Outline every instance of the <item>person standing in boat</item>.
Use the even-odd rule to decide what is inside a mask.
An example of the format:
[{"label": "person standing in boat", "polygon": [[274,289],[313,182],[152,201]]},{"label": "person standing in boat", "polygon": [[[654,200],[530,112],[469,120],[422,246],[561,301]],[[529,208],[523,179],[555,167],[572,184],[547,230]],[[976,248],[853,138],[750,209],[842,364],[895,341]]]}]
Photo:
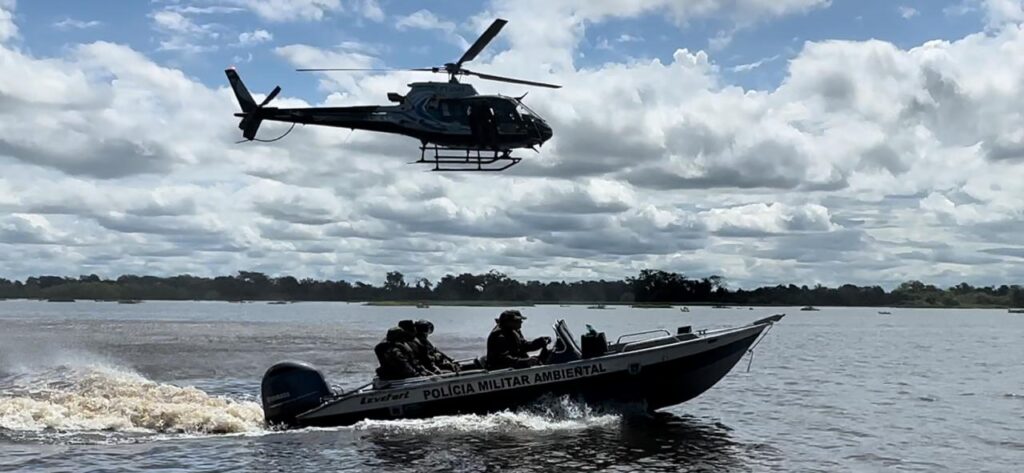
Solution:
[{"label": "person standing in boat", "polygon": [[[540,337],[528,343],[521,332],[522,321],[526,319],[519,310],[505,310],[496,320],[497,325],[490,334],[487,341],[486,369],[490,370],[505,368],[524,368],[541,364],[547,347],[551,340],[549,337]],[[529,351],[543,350],[540,356],[529,356]]]},{"label": "person standing in boat", "polygon": [[436,348],[428,338],[434,331],[434,325],[429,321],[422,319],[415,322],[414,326],[416,330],[416,340],[422,347],[427,357],[433,365],[443,371],[457,372],[461,369],[456,361]]},{"label": "person standing in boat", "polygon": [[396,380],[433,374],[420,366],[416,362],[414,353],[407,344],[413,338],[405,329],[398,327],[389,329],[384,340],[375,346],[374,351],[381,366],[377,370],[378,377],[384,380]]}]

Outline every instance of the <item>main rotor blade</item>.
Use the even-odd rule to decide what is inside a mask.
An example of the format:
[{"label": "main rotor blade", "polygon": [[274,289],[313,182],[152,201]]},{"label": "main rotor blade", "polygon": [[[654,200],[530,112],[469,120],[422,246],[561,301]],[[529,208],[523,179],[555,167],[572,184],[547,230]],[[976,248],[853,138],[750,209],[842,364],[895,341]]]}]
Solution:
[{"label": "main rotor blade", "polygon": [[409,71],[437,72],[439,68],[413,68],[405,69],[383,68],[304,68],[295,70],[298,72],[318,72],[341,71],[346,71],[353,72],[357,71],[364,72],[386,72]]},{"label": "main rotor blade", "polygon": [[466,62],[472,61],[493,39],[500,31],[507,22],[508,21],[500,18],[495,20],[481,36],[477,39],[457,62],[456,65],[459,66]]},{"label": "main rotor blade", "polygon": [[550,84],[506,77],[487,74],[475,72],[463,69],[462,72],[469,75],[473,75],[483,79],[513,83],[527,85],[544,87],[557,89],[563,87],[560,85]]}]

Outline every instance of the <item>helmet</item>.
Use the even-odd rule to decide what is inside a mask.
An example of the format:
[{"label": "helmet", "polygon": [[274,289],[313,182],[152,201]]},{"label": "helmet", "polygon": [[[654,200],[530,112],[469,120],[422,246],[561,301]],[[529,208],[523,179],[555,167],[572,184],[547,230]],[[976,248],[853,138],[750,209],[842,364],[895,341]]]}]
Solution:
[{"label": "helmet", "polygon": [[415,334],[416,332],[413,320],[400,320],[397,326],[411,334]]},{"label": "helmet", "polygon": [[415,322],[414,324],[417,333],[422,333],[429,334],[433,333],[434,329],[434,325],[428,320],[420,319]]},{"label": "helmet", "polygon": [[408,332],[400,327],[391,327],[387,332],[386,336],[386,340],[390,342],[400,342],[408,340]]},{"label": "helmet", "polygon": [[517,320],[525,320],[527,317],[523,316],[519,310],[511,309],[513,310],[506,310],[502,312],[497,320],[498,324],[503,324],[511,322]]}]

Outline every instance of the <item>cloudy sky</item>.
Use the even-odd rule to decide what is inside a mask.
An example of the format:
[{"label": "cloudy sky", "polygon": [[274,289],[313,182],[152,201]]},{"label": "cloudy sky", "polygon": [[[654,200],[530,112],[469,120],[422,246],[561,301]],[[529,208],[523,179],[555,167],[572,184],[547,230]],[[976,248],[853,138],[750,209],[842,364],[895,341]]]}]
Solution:
[{"label": "cloudy sky", "polygon": [[[432,278],[451,272],[499,270],[519,279],[622,278],[648,267],[699,275],[723,274],[734,288],[776,283],[892,285],[911,278],[944,285],[1024,283],[1024,10],[1020,0],[493,0],[487,3],[386,0],[155,0],[147,2],[0,0],[0,277],[21,278],[32,275],[231,274],[238,270],[379,282],[388,270]],[[564,84],[563,90],[530,90],[526,101],[552,124],[556,137],[509,172],[495,175],[430,173],[413,164],[418,143],[410,138],[303,126],[278,143],[238,145],[237,107],[223,77],[224,66],[235,65],[254,94],[283,86],[277,106],[377,104],[412,81],[432,78],[410,74],[300,74],[295,67],[424,67],[451,61],[497,16],[511,21],[472,69]],[[475,81],[480,92],[520,95],[528,89],[509,84]],[[267,124],[260,134],[273,137],[284,128]]]}]

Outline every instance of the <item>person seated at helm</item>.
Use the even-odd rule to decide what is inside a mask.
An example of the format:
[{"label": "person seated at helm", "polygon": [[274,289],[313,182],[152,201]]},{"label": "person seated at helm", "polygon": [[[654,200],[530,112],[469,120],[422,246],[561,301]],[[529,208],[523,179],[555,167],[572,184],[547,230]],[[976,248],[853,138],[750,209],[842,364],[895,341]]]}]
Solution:
[{"label": "person seated at helm", "polygon": [[387,331],[386,338],[375,346],[374,351],[381,366],[377,370],[378,377],[384,380],[396,380],[427,375],[431,374],[416,363],[415,356],[406,343],[413,338],[407,331],[399,327],[393,327]]},{"label": "person seated at helm", "polygon": [[485,364],[486,369],[491,370],[505,368],[523,368],[541,364],[541,357],[529,356],[528,351],[544,350],[551,340],[549,337],[540,337],[528,343],[521,332],[522,321],[526,319],[518,310],[505,310],[496,320],[497,325],[490,334],[487,341],[487,352]]},{"label": "person seated at helm", "polygon": [[427,357],[433,365],[443,371],[457,372],[461,369],[456,361],[439,350],[429,341],[428,336],[434,332],[434,325],[429,321],[421,319],[415,322],[414,326],[416,330],[416,340],[422,347]]},{"label": "person seated at helm", "polygon": [[397,325],[407,332],[410,338],[406,343],[413,354],[415,362],[426,371],[432,374],[439,374],[443,371],[438,367],[430,356],[428,348],[418,336],[418,331],[413,320],[401,320]]}]

